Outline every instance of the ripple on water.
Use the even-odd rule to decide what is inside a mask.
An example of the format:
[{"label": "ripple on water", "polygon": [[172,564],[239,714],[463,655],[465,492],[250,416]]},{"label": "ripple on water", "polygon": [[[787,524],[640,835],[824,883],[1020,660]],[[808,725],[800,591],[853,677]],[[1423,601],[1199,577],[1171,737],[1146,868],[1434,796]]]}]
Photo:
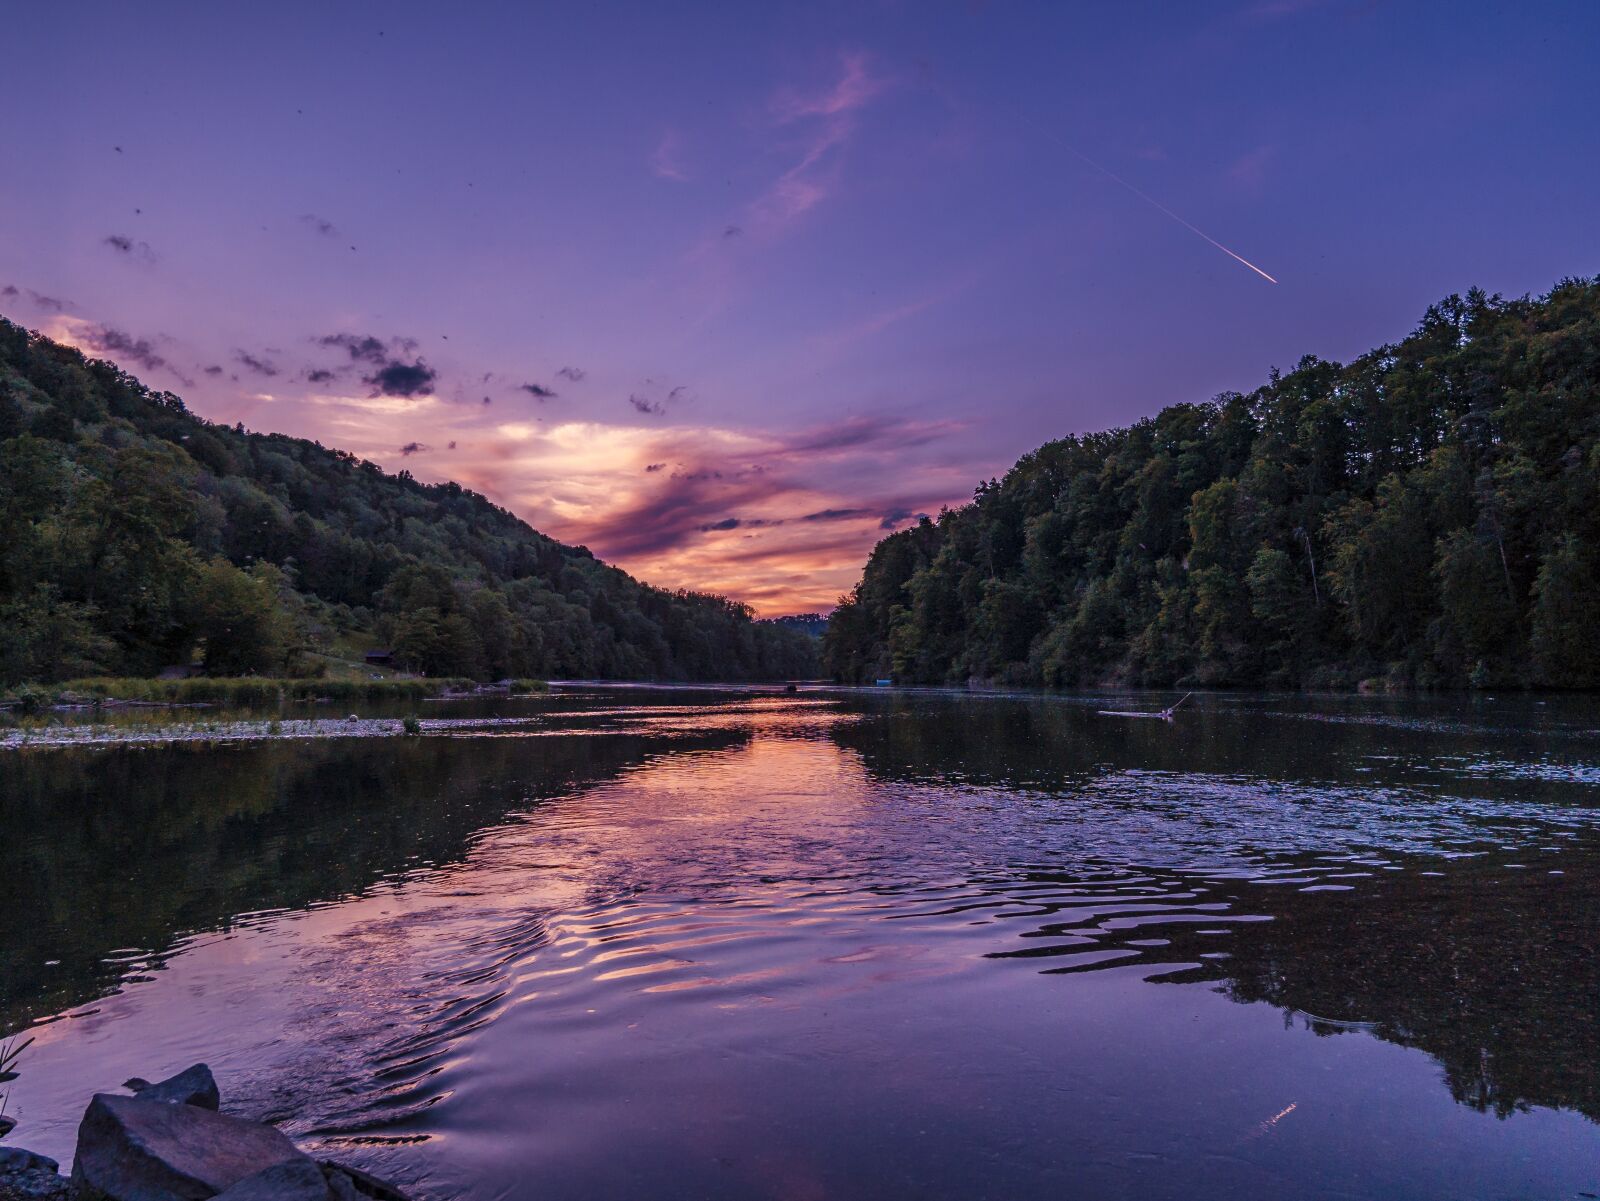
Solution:
[{"label": "ripple on water", "polygon": [[[299,783],[281,757],[225,822],[198,808],[193,866],[221,863],[297,788],[341,818],[271,826],[272,881],[311,861],[324,873],[292,902],[258,886],[221,931],[107,939],[94,959],[135,981],[85,1021],[55,1023],[37,1062],[67,1110],[109,1044],[185,1051],[215,1040],[233,1103],[277,1119],[298,1138],[445,1195],[509,1196],[536,1179],[542,1196],[1267,1196],[1347,1193],[1448,1196],[1468,1179],[1500,1191],[1568,1189],[1600,1145],[1573,1113],[1600,1120],[1592,998],[1600,984],[1588,947],[1600,890],[1594,808],[1544,794],[1470,790],[1442,769],[1453,748],[1371,762],[1368,726],[1355,754],[1333,734],[1294,770],[1266,762],[1255,717],[1241,717],[1238,745],[1198,747],[1199,765],[1150,766],[1152,732],[1112,731],[1077,713],[1061,736],[1022,728],[1004,747],[1011,777],[934,767],[950,728],[919,742],[919,712],[870,715],[817,703],[739,702],[720,707],[592,705],[569,724],[542,710],[536,737],[482,723],[450,739],[393,740],[403,771],[370,756],[353,779],[325,758]],[[406,842],[405,831],[460,808],[468,815],[445,851]],[[221,796],[230,749],[168,761]],[[1054,768],[1083,739],[1104,739],[1077,775]],[[587,776],[574,766],[606,745],[626,748]],[[1405,737],[1455,737],[1424,722]],[[1431,1148],[1425,1164],[1394,1142]]]}]

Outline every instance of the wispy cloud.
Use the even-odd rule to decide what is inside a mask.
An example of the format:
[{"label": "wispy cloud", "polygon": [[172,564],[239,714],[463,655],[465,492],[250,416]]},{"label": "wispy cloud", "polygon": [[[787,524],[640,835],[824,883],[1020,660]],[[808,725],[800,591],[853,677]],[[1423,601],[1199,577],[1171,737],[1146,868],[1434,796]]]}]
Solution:
[{"label": "wispy cloud", "polygon": [[832,85],[820,91],[806,92],[791,88],[782,89],[774,96],[771,107],[778,122],[790,122],[813,116],[830,118],[848,115],[865,106],[885,89],[887,81],[872,74],[869,69],[867,56],[859,52],[848,52],[840,56],[841,74]]},{"label": "wispy cloud", "polygon": [[1225,169],[1225,177],[1239,191],[1253,195],[1259,193],[1265,184],[1267,169],[1276,152],[1276,146],[1262,145],[1239,156]]},{"label": "wispy cloud", "polygon": [[1293,17],[1320,8],[1327,7],[1333,0],[1259,0],[1244,7],[1240,15],[1251,20],[1273,20]]},{"label": "wispy cloud", "polygon": [[682,150],[680,134],[674,129],[668,128],[663,133],[650,157],[650,165],[652,170],[658,177],[676,182],[686,182],[689,178],[681,159]]},{"label": "wispy cloud", "polygon": [[166,343],[172,340],[162,335],[153,338],[133,334],[119,328],[66,315],[59,315],[52,320],[44,331],[48,336],[91,355],[107,358],[125,368],[150,373],[163,373],[177,379],[186,387],[192,387],[195,381],[173,364],[164,352],[157,349],[157,342]]},{"label": "wispy cloud", "polygon": [[879,310],[850,323],[817,336],[814,341],[819,352],[836,352],[955,299],[973,285],[980,273],[974,269],[951,278],[923,294],[903,303]]},{"label": "wispy cloud", "polygon": [[841,54],[837,79],[824,89],[808,92],[786,87],[774,96],[769,108],[774,126],[782,132],[797,128],[803,131],[799,157],[750,205],[740,228],[770,234],[785,228],[830,197],[838,189],[839,153],[857,130],[857,115],[885,90],[889,81],[872,73],[866,54],[856,52]]},{"label": "wispy cloud", "polygon": [[43,312],[62,314],[73,307],[70,302],[40,293],[30,288],[20,289],[16,285],[6,284],[0,291],[0,298],[8,302],[25,300],[28,306]]},{"label": "wispy cloud", "polygon": [[257,355],[244,350],[235,350],[234,355],[234,361],[251,373],[265,377],[276,377],[279,373],[279,368],[275,363],[266,357]]}]

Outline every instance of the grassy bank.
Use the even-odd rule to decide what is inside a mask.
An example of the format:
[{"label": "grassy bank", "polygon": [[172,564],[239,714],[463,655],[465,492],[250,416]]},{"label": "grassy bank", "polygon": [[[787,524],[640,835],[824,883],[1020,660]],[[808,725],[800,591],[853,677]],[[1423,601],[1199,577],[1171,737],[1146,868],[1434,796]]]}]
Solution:
[{"label": "grassy bank", "polygon": [[[477,689],[482,686],[463,678],[343,679],[206,678],[166,679],[108,677],[73,680],[51,685],[21,685],[0,696],[0,704],[28,711],[70,704],[131,702],[153,704],[209,704],[247,707],[289,703],[415,700]],[[511,681],[511,693],[545,691],[546,685],[541,681],[522,679]]]}]

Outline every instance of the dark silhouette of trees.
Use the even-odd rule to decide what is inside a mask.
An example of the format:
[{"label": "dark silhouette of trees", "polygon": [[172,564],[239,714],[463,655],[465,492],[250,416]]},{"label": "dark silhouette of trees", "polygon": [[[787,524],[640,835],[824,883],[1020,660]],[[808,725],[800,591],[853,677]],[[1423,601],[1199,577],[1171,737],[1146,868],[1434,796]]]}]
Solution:
[{"label": "dark silhouette of trees", "polygon": [[166,665],[196,665],[213,674],[300,674],[313,669],[307,652],[343,637],[391,645],[402,665],[433,674],[486,678],[567,676],[712,680],[780,679],[816,674],[816,641],[795,628],[754,620],[750,609],[717,596],[652,588],[597,560],[584,548],[559,544],[457,483],[426,485],[310,441],[211,424],[190,414],[178,396],[150,391],[123,370],[0,320],[0,685],[104,674],[151,675]]},{"label": "dark silhouette of trees", "polygon": [[1600,280],[1573,279],[1538,298],[1508,300],[1475,290],[1431,307],[1414,334],[1344,366],[1309,357],[1250,394],[1175,406],[1128,428],[1060,439],[1025,455],[1002,480],[980,484],[971,503],[884,539],[873,551],[860,583],[836,610],[824,639],[824,667],[840,680],[952,683],[974,679],[1024,685],[1346,686],[1375,677],[1394,685],[1600,687]]}]

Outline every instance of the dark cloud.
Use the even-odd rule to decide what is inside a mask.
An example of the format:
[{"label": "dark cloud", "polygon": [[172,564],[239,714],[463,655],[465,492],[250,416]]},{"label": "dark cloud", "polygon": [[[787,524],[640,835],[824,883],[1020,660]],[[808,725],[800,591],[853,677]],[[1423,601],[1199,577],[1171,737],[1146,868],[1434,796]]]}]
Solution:
[{"label": "dark cloud", "polygon": [[807,514],[799,519],[805,522],[828,522],[849,520],[861,518],[879,518],[879,530],[890,531],[908,520],[919,520],[929,515],[903,507],[892,507],[888,509],[854,507],[848,508],[827,509]]},{"label": "dark cloud", "polygon": [[843,508],[839,509],[827,509],[804,515],[801,520],[807,522],[822,522],[844,520],[874,515],[872,510],[861,508]]},{"label": "dark cloud", "polygon": [[374,394],[408,399],[432,394],[438,373],[419,358],[415,362],[391,361],[366,378],[365,382],[374,389]]},{"label": "dark cloud", "polygon": [[[64,312],[71,306],[68,302],[42,294],[32,289],[26,289],[26,294],[31,303],[36,307],[45,311],[58,312]],[[17,295],[16,289],[9,286],[7,295]]]},{"label": "dark cloud", "polygon": [[147,242],[134,240],[126,236],[114,234],[103,238],[103,244],[110,246],[119,253],[151,262],[156,259],[153,251]]},{"label": "dark cloud", "polygon": [[883,513],[879,527],[882,531],[891,531],[900,524],[909,520],[920,521],[931,516],[925,512],[916,512],[903,508],[896,508]]},{"label": "dark cloud", "polygon": [[371,335],[340,333],[317,338],[316,342],[321,346],[343,350],[352,362],[366,364],[374,369],[362,379],[373,391],[374,396],[381,395],[408,398],[434,394],[438,373],[416,354],[418,343],[414,338],[400,337],[384,339]]},{"label": "dark cloud", "polygon": [[455,450],[457,446],[457,441],[452,440],[447,443],[447,449],[451,450]]},{"label": "dark cloud", "polygon": [[336,379],[336,373],[330,370],[318,368],[310,370],[306,373],[305,379],[311,383],[326,383]]},{"label": "dark cloud", "polygon": [[224,369],[219,365],[210,365],[204,368],[204,373],[208,375],[217,376],[223,374]]},{"label": "dark cloud", "polygon": [[492,398],[487,395],[483,395],[481,403],[486,406],[492,404]]},{"label": "dark cloud", "polygon": [[415,454],[430,451],[430,447],[419,442],[413,441],[407,443],[399,448],[399,452],[402,456],[408,457]]},{"label": "dark cloud", "polygon": [[743,228],[737,225],[728,225],[724,230],[722,235],[724,239],[737,237],[743,234]]},{"label": "dark cloud", "polygon": [[528,393],[541,402],[556,397],[557,393],[553,390],[536,383],[527,383],[520,385],[520,390]]},{"label": "dark cloud", "polygon": [[762,529],[784,525],[783,519],[740,518],[730,517],[719,521],[699,526],[699,532],[703,533],[729,531],[736,529]]},{"label": "dark cloud", "polygon": [[[370,335],[337,334],[323,337],[317,340],[321,346],[344,349],[353,361],[364,362],[377,366],[387,365],[393,356],[390,343]],[[410,339],[397,339],[393,341],[396,354],[415,350],[416,343]]]},{"label": "dark cloud", "polygon": [[887,417],[852,417],[830,426],[804,432],[786,447],[787,452],[802,454],[829,452],[887,444],[896,449],[925,444],[954,433],[961,427],[956,422],[914,423]]},{"label": "dark cloud", "polygon": [[234,360],[254,374],[266,377],[275,377],[280,373],[277,366],[268,360],[258,357],[243,350],[235,350]]},{"label": "dark cloud", "polygon": [[339,232],[336,226],[331,222],[321,217],[311,213],[305,213],[298,218],[299,222],[313,230],[320,235],[330,237],[337,237]]},{"label": "dark cloud", "polygon": [[[724,536],[740,540],[741,558],[781,563],[797,554],[859,556],[880,525],[887,531],[915,518],[938,498],[912,494],[882,498],[845,492],[828,508],[801,507],[819,485],[819,471],[847,479],[846,487],[858,487],[891,464],[902,447],[945,437],[962,429],[960,424],[885,416],[852,418],[782,436],[752,458],[700,459],[691,435],[663,432],[641,469],[650,478],[622,508],[600,514],[569,534],[605,559],[628,561],[702,545],[706,539]],[[645,381],[640,399],[665,395],[665,383]],[[758,530],[784,525],[786,537],[757,537]],[[787,512],[792,515],[768,518],[746,515]]]},{"label": "dark cloud", "polygon": [[7,299],[14,299],[20,297],[20,291],[14,285],[7,285],[3,288],[0,288],[0,297]]},{"label": "dark cloud", "polygon": [[666,411],[660,403],[632,394],[629,398],[629,402],[635,410],[642,414],[651,415],[661,415]]},{"label": "dark cloud", "polygon": [[660,553],[695,542],[709,532],[749,528],[760,520],[729,516],[744,510],[760,510],[789,486],[762,475],[724,472],[707,467],[672,473],[652,472],[650,488],[633,503],[599,517],[593,525],[573,532],[577,539],[608,558],[623,558]]},{"label": "dark cloud", "polygon": [[580,382],[586,378],[586,372],[582,369],[570,366],[566,366],[557,371],[557,376],[572,382]]},{"label": "dark cloud", "polygon": [[95,325],[79,330],[79,336],[94,353],[113,357],[120,362],[129,362],[148,371],[166,370],[187,386],[193,386],[193,381],[175,368],[158,352],[150,341],[111,327]]}]

